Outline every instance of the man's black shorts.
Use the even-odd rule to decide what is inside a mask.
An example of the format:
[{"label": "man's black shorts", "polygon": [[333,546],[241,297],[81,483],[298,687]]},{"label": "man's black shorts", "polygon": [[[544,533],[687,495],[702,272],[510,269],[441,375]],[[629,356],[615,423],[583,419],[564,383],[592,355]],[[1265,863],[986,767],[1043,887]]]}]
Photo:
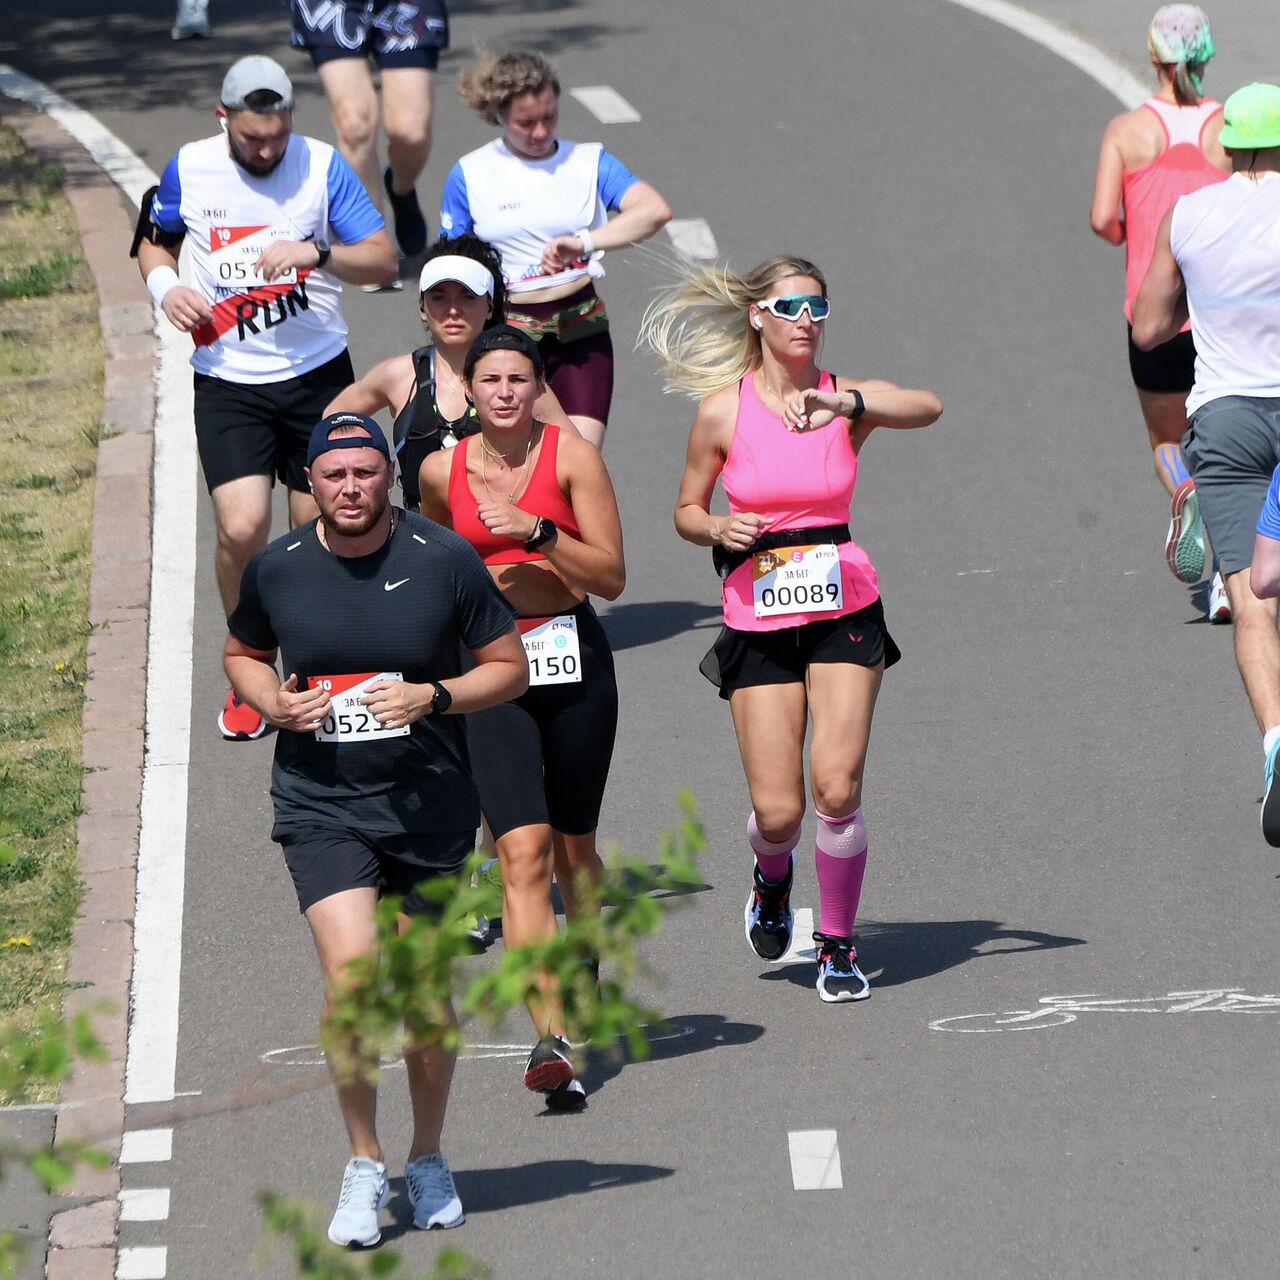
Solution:
[{"label": "man's black shorts", "polygon": [[1128,326],[1128,350],[1131,375],[1137,390],[1158,394],[1188,394],[1192,388],[1195,380],[1195,348],[1191,330],[1181,332],[1147,352],[1136,346],[1132,337],[1132,326]]},{"label": "man's black shorts", "polygon": [[273,832],[273,838],[280,844],[298,896],[300,911],[304,913],[314,904],[331,895],[354,888],[377,888],[379,895],[394,894],[402,896],[401,910],[408,915],[438,915],[440,904],[422,896],[416,889],[426,882],[457,874],[475,849],[475,831],[385,836],[375,836],[353,830],[317,826],[288,828]]},{"label": "man's black shorts", "polygon": [[345,350],[328,362],[302,375],[270,384],[241,384],[199,373],[195,374],[194,416],[199,454],[207,488],[211,491],[222,484],[251,475],[273,475],[295,491],[309,491],[304,469],[310,433],[333,398],[355,380],[349,353]]},{"label": "man's black shorts", "polygon": [[292,0],[291,45],[308,50],[316,67],[337,59],[373,57],[380,69],[415,68],[434,70],[438,66],[439,50],[449,45],[448,14],[443,0]]}]

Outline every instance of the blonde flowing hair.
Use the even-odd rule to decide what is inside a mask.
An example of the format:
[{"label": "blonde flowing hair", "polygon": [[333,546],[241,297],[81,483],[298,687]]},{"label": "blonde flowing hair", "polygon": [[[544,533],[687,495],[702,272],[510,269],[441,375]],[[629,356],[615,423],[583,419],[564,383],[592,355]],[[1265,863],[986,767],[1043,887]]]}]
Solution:
[{"label": "blonde flowing hair", "polygon": [[636,346],[646,345],[658,357],[665,374],[665,391],[683,393],[700,400],[736,382],[761,364],[760,337],[749,319],[751,305],[767,297],[777,281],[794,276],[812,277],[819,283],[824,298],[827,294],[827,280],[814,264],[799,257],[777,256],[741,276],[726,266],[682,267],[683,280],[663,292],[645,309]]},{"label": "blonde flowing hair", "polygon": [[491,50],[483,50],[459,72],[457,80],[459,95],[464,104],[492,125],[497,125],[515,97],[525,93],[538,93],[549,85],[558,99],[561,92],[561,85],[551,64],[539,54],[528,52],[499,53]]}]

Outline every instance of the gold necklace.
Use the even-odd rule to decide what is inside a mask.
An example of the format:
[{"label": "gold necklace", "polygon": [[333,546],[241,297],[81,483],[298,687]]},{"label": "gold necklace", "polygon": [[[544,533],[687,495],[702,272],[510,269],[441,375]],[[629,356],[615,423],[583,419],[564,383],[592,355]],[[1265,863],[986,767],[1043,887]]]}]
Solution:
[{"label": "gold necklace", "polygon": [[[515,470],[501,453],[489,448],[483,433],[480,433],[480,444],[482,452],[481,469],[482,482],[491,498],[497,497],[488,481],[485,459],[489,457],[502,461],[515,476]],[[528,466],[531,451],[533,432],[531,428],[523,463],[519,470],[519,477],[506,495],[507,502],[514,502],[516,493],[520,488],[524,481]]]}]

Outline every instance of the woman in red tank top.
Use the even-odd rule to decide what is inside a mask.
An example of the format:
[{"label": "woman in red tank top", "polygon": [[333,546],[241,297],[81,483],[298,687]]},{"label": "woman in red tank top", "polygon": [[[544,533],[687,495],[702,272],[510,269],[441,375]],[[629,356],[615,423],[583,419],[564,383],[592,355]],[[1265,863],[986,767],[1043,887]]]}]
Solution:
[{"label": "woman in red tank top", "polygon": [[[587,596],[617,599],[625,583],[621,525],[611,482],[600,452],[577,434],[535,419],[534,403],[545,390],[541,353],[535,343],[514,327],[499,326],[482,333],[469,351],[462,373],[480,425],[479,433],[425,459],[420,470],[422,513],[454,530],[476,548],[516,613],[530,665],[530,688],[521,698],[466,719],[470,762],[503,872],[503,940],[514,947],[547,938],[557,929],[551,894],[553,873],[570,916],[578,912],[578,877],[601,878],[596,832],[613,748],[617,717],[617,690],[610,647]],[[551,1108],[579,1107],[586,1097],[575,1071],[555,993],[550,989],[529,1006],[539,1038],[524,1069],[527,1088],[545,1093]]]},{"label": "woman in red tank top", "polygon": [[[1157,228],[1178,197],[1227,177],[1231,165],[1217,140],[1222,124],[1221,105],[1202,95],[1201,73],[1215,50],[1207,16],[1195,5],[1175,4],[1158,9],[1149,28],[1148,51],[1159,84],[1155,95],[1135,109],[1111,119],[1104,133],[1095,178],[1090,224],[1096,234],[1111,244],[1126,246],[1125,319],[1131,319],[1132,303],[1152,258]],[[1194,381],[1195,352],[1189,324],[1176,337],[1146,353],[1135,346],[1129,327],[1128,345],[1130,368],[1148,433],[1156,475],[1171,499],[1171,518],[1165,546],[1166,561],[1176,577],[1191,584],[1201,579],[1205,566],[1205,545],[1196,495],[1179,447],[1187,426],[1185,401]],[[1230,621],[1230,610],[1217,574],[1208,601],[1210,621]]]}]

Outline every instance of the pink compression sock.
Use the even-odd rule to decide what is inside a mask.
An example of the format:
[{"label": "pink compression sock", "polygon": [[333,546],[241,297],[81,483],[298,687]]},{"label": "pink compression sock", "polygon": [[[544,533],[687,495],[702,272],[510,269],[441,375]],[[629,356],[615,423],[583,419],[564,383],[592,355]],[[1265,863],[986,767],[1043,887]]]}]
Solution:
[{"label": "pink compression sock", "polygon": [[799,828],[786,841],[776,842],[766,839],[759,830],[753,810],[747,822],[747,834],[748,842],[754,854],[762,876],[766,880],[776,883],[785,879],[789,870]]},{"label": "pink compression sock", "polygon": [[866,864],[868,843],[861,807],[839,819],[817,813],[816,866],[820,904],[819,933],[850,939],[859,903]]}]

